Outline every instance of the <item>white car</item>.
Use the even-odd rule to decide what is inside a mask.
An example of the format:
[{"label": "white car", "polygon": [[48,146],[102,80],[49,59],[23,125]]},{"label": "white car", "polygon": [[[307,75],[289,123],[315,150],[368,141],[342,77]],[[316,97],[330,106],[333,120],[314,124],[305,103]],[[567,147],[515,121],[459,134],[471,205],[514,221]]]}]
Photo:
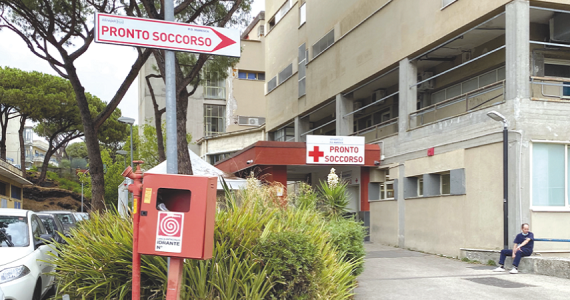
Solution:
[{"label": "white car", "polygon": [[16,209],[0,209],[0,288],[3,292],[6,300],[39,300],[51,290],[55,288],[53,275],[47,274],[54,271],[54,266],[44,261],[51,260],[50,252],[55,253],[53,246],[43,240],[51,240],[52,236],[47,232],[39,217],[32,211]]}]

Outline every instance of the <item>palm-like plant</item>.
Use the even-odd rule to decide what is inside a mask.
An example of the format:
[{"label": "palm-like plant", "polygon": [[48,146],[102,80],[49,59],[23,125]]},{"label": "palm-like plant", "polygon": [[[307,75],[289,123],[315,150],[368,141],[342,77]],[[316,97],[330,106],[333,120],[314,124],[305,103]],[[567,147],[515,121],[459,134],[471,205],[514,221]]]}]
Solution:
[{"label": "palm-like plant", "polygon": [[338,217],[347,211],[346,207],[348,206],[349,200],[346,194],[346,189],[347,183],[343,182],[339,182],[338,176],[335,173],[335,169],[331,167],[331,171],[327,178],[327,182],[321,181],[319,188],[323,198],[323,209],[326,215],[330,217]]}]

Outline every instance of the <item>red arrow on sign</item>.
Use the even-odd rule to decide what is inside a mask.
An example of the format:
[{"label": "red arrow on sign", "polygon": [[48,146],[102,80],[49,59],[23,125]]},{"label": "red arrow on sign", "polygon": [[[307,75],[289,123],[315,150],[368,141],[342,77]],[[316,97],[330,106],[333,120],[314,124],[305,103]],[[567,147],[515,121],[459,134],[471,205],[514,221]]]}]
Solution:
[{"label": "red arrow on sign", "polygon": [[229,38],[224,35],[213,29],[211,29],[221,40],[221,42],[211,51],[216,51],[218,50],[234,44],[236,43],[235,41]]}]

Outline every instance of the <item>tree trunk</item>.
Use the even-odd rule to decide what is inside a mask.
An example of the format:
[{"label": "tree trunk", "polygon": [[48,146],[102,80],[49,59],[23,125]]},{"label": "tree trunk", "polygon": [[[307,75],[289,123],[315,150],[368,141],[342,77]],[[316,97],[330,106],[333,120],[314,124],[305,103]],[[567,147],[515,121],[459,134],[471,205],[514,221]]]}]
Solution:
[{"label": "tree trunk", "polygon": [[155,125],[157,137],[158,154],[159,158],[158,159],[160,163],[166,160],[166,157],[164,145],[164,139],[162,129],[162,118],[161,120],[162,115],[165,111],[165,108],[159,110],[159,108],[150,80],[151,77],[160,78],[162,77],[158,75],[148,75],[146,78],[147,84],[152,100],[155,118]]},{"label": "tree trunk", "polygon": [[104,180],[103,165],[97,134],[91,114],[89,109],[87,100],[85,96],[85,91],[79,79],[72,62],[67,62],[65,66],[69,79],[75,92],[84,130],[84,134],[89,160],[89,172],[91,176],[91,183],[92,191],[91,206],[92,210],[99,211],[103,210],[105,207],[104,196]]},{"label": "tree trunk", "polygon": [[9,119],[9,115],[10,107],[4,106],[0,112],[0,124],[2,132],[1,134],[0,143],[0,157],[4,160],[6,160],[6,150],[7,152],[6,146],[7,128]]},{"label": "tree trunk", "polygon": [[177,94],[176,109],[177,131],[178,164],[178,174],[193,175],[192,165],[191,163],[188,146],[188,143],[186,139],[187,131],[186,132],[187,116],[188,100],[189,94],[186,88],[184,88]]},{"label": "tree trunk", "polygon": [[42,164],[40,175],[38,179],[37,180],[36,184],[40,185],[41,183],[45,182],[45,180],[49,165],[49,161],[54,152],[53,147],[50,145],[47,152],[46,152],[43,163]]},{"label": "tree trunk", "polygon": [[27,115],[22,115],[20,119],[19,137],[20,153],[20,164],[23,178],[24,177],[25,179],[26,175],[25,156],[25,152],[24,135],[25,123],[27,119]]}]

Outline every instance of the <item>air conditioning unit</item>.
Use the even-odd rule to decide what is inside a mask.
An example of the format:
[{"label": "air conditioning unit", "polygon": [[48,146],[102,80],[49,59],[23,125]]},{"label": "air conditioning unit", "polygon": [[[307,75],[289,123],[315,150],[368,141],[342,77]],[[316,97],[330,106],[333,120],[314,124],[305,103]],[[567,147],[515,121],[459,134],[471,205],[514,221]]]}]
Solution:
[{"label": "air conditioning unit", "polygon": [[386,90],[384,89],[381,89],[374,91],[372,95],[372,100],[373,102],[381,99],[385,97],[386,95]]},{"label": "air conditioning unit", "polygon": [[258,126],[260,125],[259,123],[259,119],[257,118],[248,118],[248,125],[254,126]]},{"label": "air conditioning unit", "polygon": [[550,40],[556,42],[561,42],[566,43],[570,42],[570,21],[565,13],[555,13],[553,17],[550,20]]},{"label": "air conditioning unit", "polygon": [[[434,88],[434,80],[429,80],[419,85],[417,89],[418,91],[422,91],[429,90]],[[419,77],[418,80],[418,82],[420,82],[424,80],[433,76],[434,75],[433,72],[422,72]]]},{"label": "air conditioning unit", "polygon": [[362,108],[363,104],[363,102],[361,101],[354,101],[353,106],[353,111]]},{"label": "air conditioning unit", "polygon": [[258,30],[258,32],[257,36],[259,37],[264,36],[264,25],[259,25]]}]

